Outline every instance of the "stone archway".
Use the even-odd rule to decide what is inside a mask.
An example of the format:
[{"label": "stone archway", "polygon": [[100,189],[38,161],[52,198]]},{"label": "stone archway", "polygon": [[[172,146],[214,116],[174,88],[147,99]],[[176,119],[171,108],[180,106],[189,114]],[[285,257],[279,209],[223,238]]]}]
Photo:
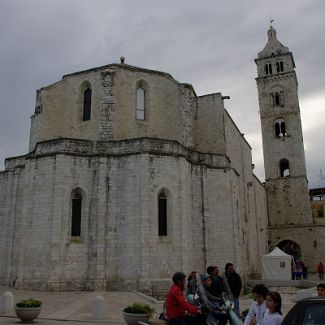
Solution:
[{"label": "stone archway", "polygon": [[295,260],[301,257],[302,256],[301,249],[300,245],[295,242],[291,240],[282,240],[277,246],[284,252],[293,256]]}]

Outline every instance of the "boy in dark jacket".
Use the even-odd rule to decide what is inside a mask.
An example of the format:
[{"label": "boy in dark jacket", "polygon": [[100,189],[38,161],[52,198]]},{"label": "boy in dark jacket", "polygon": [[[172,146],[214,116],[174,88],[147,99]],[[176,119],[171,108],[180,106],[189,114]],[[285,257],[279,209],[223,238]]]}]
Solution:
[{"label": "boy in dark jacket", "polygon": [[225,279],[227,282],[229,286],[231,292],[233,296],[234,304],[234,310],[238,317],[240,317],[240,313],[239,298],[242,287],[242,282],[240,276],[235,272],[234,267],[232,263],[227,263],[225,267]]}]

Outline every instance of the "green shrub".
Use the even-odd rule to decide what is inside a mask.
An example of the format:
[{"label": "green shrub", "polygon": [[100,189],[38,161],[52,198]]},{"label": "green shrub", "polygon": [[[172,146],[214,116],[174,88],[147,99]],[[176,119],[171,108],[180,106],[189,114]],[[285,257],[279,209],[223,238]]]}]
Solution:
[{"label": "green shrub", "polygon": [[40,307],[42,303],[41,301],[31,298],[28,298],[30,299],[23,300],[17,303],[16,302],[16,307],[30,308],[35,307]]},{"label": "green shrub", "polygon": [[244,291],[244,295],[248,296],[253,295],[252,292],[252,288],[249,286],[245,286]]},{"label": "green shrub", "polygon": [[127,313],[138,314],[148,314],[151,316],[155,311],[150,305],[143,303],[134,303],[134,304],[123,309],[123,311]]}]

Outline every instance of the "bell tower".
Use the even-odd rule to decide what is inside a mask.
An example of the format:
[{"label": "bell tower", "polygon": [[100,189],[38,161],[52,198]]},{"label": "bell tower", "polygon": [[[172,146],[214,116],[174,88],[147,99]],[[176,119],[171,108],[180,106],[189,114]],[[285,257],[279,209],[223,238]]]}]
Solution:
[{"label": "bell tower", "polygon": [[267,32],[268,40],[266,45],[255,60],[257,67],[257,83],[262,131],[264,160],[269,221],[269,228],[291,228],[312,224],[312,218],[308,192],[305,158],[298,95],[298,85],[293,56],[289,49],[278,40],[276,30],[271,26]]}]

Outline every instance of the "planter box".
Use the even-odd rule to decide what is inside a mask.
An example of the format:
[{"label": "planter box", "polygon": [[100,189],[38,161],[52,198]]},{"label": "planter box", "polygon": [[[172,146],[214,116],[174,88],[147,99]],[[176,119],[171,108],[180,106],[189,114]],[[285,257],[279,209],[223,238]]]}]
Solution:
[{"label": "planter box", "polygon": [[148,323],[149,317],[150,319],[150,314],[135,314],[123,312],[123,315],[125,320],[128,325],[138,325],[138,322],[143,322]]},{"label": "planter box", "polygon": [[15,307],[15,310],[17,317],[21,319],[23,323],[32,323],[34,319],[36,319],[39,315],[41,311],[41,307]]}]

